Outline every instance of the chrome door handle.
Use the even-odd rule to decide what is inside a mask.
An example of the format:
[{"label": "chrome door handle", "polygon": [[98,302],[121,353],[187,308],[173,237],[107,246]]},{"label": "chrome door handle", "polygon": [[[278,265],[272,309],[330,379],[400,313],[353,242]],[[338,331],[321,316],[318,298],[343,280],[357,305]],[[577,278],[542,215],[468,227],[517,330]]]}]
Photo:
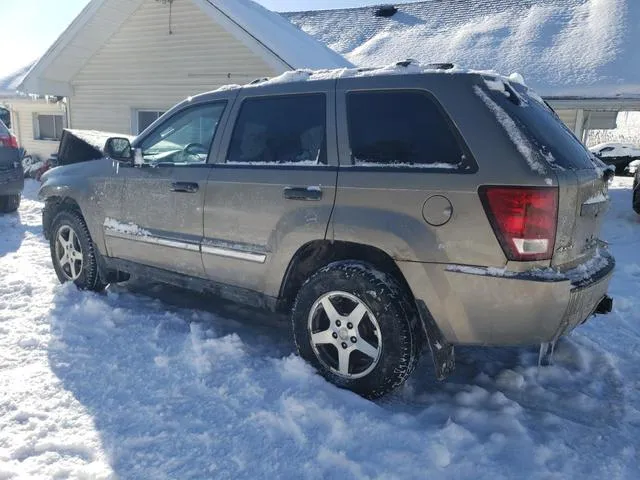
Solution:
[{"label": "chrome door handle", "polygon": [[175,182],[171,184],[171,191],[176,192],[190,193],[194,193],[198,192],[199,188],[199,184],[191,182]]},{"label": "chrome door handle", "polygon": [[283,194],[285,199],[296,200],[318,201],[322,199],[322,190],[320,186],[294,187],[289,186],[284,188]]}]

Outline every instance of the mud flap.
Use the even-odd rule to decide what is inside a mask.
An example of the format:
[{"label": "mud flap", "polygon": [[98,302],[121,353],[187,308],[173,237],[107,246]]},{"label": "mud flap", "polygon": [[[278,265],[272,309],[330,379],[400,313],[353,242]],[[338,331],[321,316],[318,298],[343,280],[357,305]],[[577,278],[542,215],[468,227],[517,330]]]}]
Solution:
[{"label": "mud flap", "polygon": [[545,342],[540,344],[539,357],[538,362],[538,366],[549,366],[553,364],[553,359],[556,343],[556,339],[551,342]]},{"label": "mud flap", "polygon": [[455,355],[454,346],[449,343],[443,336],[439,328],[422,300],[417,300],[416,303],[426,339],[429,345],[436,375],[437,380],[443,380],[451,374],[455,369]]}]

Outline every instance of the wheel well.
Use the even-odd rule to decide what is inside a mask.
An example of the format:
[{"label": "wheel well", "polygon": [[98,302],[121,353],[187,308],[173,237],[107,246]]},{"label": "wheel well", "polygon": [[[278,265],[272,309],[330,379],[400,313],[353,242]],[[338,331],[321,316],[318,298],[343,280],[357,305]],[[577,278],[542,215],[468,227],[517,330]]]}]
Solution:
[{"label": "wheel well", "polygon": [[50,197],[47,198],[43,212],[43,231],[46,239],[49,239],[51,225],[55,217],[60,211],[67,210],[76,211],[81,214],[81,210],[78,204],[72,198],[66,197]]},{"label": "wheel well", "polygon": [[407,282],[395,261],[385,252],[377,248],[368,245],[350,242],[333,242],[322,240],[308,243],[301,247],[295,254],[288,267],[282,283],[278,300],[277,310],[285,312],[290,310],[301,286],[313,273],[325,266],[336,261],[347,260],[359,260],[370,264],[383,272],[394,276],[413,299],[412,293]]}]

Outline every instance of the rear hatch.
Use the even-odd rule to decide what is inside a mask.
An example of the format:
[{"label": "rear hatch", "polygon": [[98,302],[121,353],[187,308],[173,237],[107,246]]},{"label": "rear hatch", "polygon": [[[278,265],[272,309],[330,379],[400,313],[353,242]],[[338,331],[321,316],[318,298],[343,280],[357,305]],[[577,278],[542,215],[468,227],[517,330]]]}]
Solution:
[{"label": "rear hatch", "polygon": [[542,99],[522,85],[511,83],[510,85],[521,98],[521,102],[513,102],[506,95],[496,94],[491,96],[509,114],[545,160],[549,167],[549,178],[555,175],[559,188],[558,224],[552,265],[561,268],[570,268],[593,256],[598,246],[598,238],[606,210],[609,206],[607,173],[604,164],[595,158]]}]

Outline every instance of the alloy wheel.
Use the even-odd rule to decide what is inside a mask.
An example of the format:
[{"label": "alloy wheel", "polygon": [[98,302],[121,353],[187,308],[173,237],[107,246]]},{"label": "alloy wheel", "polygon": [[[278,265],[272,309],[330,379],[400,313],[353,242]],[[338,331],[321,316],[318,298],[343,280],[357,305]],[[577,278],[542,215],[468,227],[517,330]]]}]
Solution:
[{"label": "alloy wheel", "polygon": [[81,245],[77,234],[69,225],[63,225],[58,230],[56,234],[56,240],[55,247],[56,259],[64,275],[68,280],[73,281],[77,280],[81,275],[83,268],[83,254]]},{"label": "alloy wheel", "polygon": [[308,326],[312,348],[319,361],[334,374],[344,378],[352,379],[364,377],[372,371],[378,363],[382,350],[382,341],[380,329],[377,320],[365,303],[350,293],[339,291],[333,291],[322,295],[313,305],[308,316]]}]

